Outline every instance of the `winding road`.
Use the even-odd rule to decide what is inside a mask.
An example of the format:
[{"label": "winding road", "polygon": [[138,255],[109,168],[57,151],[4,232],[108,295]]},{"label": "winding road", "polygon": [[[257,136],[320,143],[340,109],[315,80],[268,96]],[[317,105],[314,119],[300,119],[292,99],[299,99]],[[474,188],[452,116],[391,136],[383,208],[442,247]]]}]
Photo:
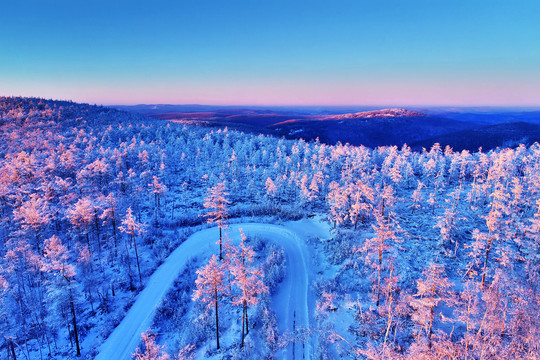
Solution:
[{"label": "winding road", "polygon": [[[277,243],[284,249],[287,261],[287,269],[285,277],[273,299],[273,306],[277,316],[279,329],[283,333],[289,333],[296,329],[309,327],[315,300],[309,286],[313,276],[311,257],[306,241],[308,236],[328,237],[328,229],[315,219],[287,223],[283,226],[255,223],[235,224],[228,227],[229,236],[234,242],[240,238],[238,228],[242,228],[246,235],[259,237],[265,240]],[[209,228],[195,233],[173,251],[161,266],[152,274],[145,288],[140,293],[122,321],[102,345],[96,360],[129,360],[140,341],[141,334],[150,327],[157,308],[190,258],[216,251],[217,247],[215,243],[218,236],[218,228]],[[291,344],[284,349],[284,359],[310,359],[314,349],[314,340],[310,339],[304,343]]]}]

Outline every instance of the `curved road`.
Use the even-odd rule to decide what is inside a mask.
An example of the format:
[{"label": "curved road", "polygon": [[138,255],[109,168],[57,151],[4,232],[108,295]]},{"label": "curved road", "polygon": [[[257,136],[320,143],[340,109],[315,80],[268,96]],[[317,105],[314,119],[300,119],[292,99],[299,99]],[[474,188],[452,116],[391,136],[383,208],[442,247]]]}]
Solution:
[{"label": "curved road", "polygon": [[[306,243],[306,236],[328,236],[323,225],[313,219],[289,223],[285,226],[251,223],[230,225],[228,230],[229,236],[235,242],[239,237],[239,228],[243,229],[246,235],[255,236],[277,243],[284,248],[287,260],[287,271],[285,277],[273,299],[273,304],[278,320],[278,324],[281,332],[290,332],[295,328],[308,328],[310,323],[310,314],[313,314],[314,299],[309,290],[310,279],[313,275],[309,250]],[[157,308],[189,259],[196,256],[215,252],[217,248],[215,243],[218,236],[218,228],[210,228],[195,233],[170,254],[166,260],[152,275],[121,323],[114,330],[102,346],[96,360],[129,360],[140,341],[141,334],[150,327]],[[311,338],[306,344],[290,344],[285,350],[285,357],[291,359],[310,359],[313,352],[313,342]]]}]

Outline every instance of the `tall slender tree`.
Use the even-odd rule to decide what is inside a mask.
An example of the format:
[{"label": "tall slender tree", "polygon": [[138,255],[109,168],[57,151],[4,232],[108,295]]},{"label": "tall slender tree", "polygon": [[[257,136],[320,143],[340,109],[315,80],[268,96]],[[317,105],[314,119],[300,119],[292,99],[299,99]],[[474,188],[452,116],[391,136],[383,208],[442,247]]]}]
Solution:
[{"label": "tall slender tree", "polygon": [[222,231],[227,228],[226,222],[228,215],[228,206],[230,203],[227,197],[229,194],[226,190],[225,182],[221,182],[208,190],[208,194],[202,206],[206,209],[210,209],[203,216],[207,218],[207,223],[217,223],[219,230],[219,260],[223,260],[222,251],[223,236]]},{"label": "tall slender tree", "polygon": [[118,228],[124,233],[128,234],[130,240],[134,247],[140,282],[142,285],[142,279],[138,249],[137,245],[136,236],[144,234],[144,224],[137,222],[132,213],[131,207],[128,207],[126,214],[122,221],[122,225]]},{"label": "tall slender tree", "polygon": [[262,293],[268,293],[268,288],[262,281],[263,275],[261,270],[253,265],[255,254],[252,247],[246,244],[246,236],[240,228],[241,238],[240,249],[236,258],[232,269],[232,273],[234,277],[234,284],[239,290],[239,294],[233,297],[233,305],[242,305],[242,334],[241,347],[243,347],[245,335],[249,333],[248,310],[248,306],[253,306],[257,304],[258,300],[257,296]]},{"label": "tall slender tree", "polygon": [[411,302],[411,306],[415,309],[411,318],[420,325],[424,330],[428,340],[428,346],[430,349],[432,342],[433,326],[435,318],[435,309],[440,302],[449,301],[451,298],[450,290],[453,285],[446,276],[443,266],[432,262],[423,272],[423,277],[417,281],[417,292]]},{"label": "tall slender tree", "polygon": [[75,293],[77,285],[75,279],[75,267],[69,263],[69,254],[66,247],[62,244],[60,239],[55,234],[51,238],[45,241],[44,258],[41,268],[42,271],[50,273],[52,277],[51,283],[54,290],[49,292],[53,299],[57,304],[56,306],[60,307],[59,312],[61,312],[66,300],[71,313],[73,329],[76,347],[76,355],[81,356],[79,337],[78,330],[77,315],[75,303]]},{"label": "tall slender tree", "polygon": [[198,276],[195,282],[197,287],[194,291],[193,300],[199,300],[204,303],[210,308],[214,306],[215,311],[216,333],[217,349],[220,349],[219,334],[219,318],[218,311],[219,295],[226,292],[226,287],[224,283],[225,273],[224,264],[218,264],[215,254],[214,256],[213,254],[208,264],[202,268],[197,270],[196,272]]}]

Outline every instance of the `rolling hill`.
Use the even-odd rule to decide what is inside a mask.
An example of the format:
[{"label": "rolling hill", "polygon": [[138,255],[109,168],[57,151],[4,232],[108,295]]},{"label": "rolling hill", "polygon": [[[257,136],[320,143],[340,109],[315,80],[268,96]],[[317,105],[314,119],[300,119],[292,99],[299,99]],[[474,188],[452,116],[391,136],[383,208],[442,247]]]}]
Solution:
[{"label": "rolling hill", "polygon": [[333,113],[354,108],[292,107],[249,107],[186,105],[138,105],[117,107],[157,119],[194,124],[201,126],[221,128],[226,126],[231,129],[257,134],[261,133],[291,139],[303,139],[307,141],[318,141],[331,145],[339,142],[372,147],[387,145],[402,146],[405,142],[415,149],[429,148],[436,142],[451,146],[456,150],[468,149],[475,150],[481,147],[486,150],[502,146],[515,146],[521,142],[530,143],[540,140],[540,111],[528,110],[482,108],[414,109],[391,108],[367,111],[363,108],[355,108],[365,111],[340,113]]}]

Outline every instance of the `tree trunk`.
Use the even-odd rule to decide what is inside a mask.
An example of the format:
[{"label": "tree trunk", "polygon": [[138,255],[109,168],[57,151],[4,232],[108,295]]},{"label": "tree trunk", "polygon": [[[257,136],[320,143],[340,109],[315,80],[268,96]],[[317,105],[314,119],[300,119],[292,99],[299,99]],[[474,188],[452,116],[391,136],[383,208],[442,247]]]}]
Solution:
[{"label": "tree trunk", "polygon": [[386,341],[387,341],[391,326],[392,322],[392,311],[389,311],[388,316],[387,325],[384,339],[384,343],[386,346]]},{"label": "tree trunk", "polygon": [[220,250],[219,255],[219,260],[221,261],[223,259],[222,254],[222,225],[220,222],[219,227],[219,246]]},{"label": "tree trunk", "polygon": [[377,289],[377,296],[376,305],[379,306],[380,300],[380,286],[381,280],[382,262],[382,251],[379,251],[379,263],[378,270]]},{"label": "tree trunk", "polygon": [[216,326],[216,333],[217,345],[217,349],[220,349],[219,336],[219,329],[218,310],[218,305],[217,290],[217,286],[214,290],[215,294],[215,308]]},{"label": "tree trunk", "polygon": [[136,258],[138,269],[139,276],[140,280],[140,284],[142,285],[142,278],[138,253],[137,245],[135,237],[132,234],[132,240],[133,240],[136,257]]},{"label": "tree trunk", "polygon": [[485,280],[487,271],[488,262],[488,258],[491,248],[492,241],[490,237],[490,241],[489,239],[488,242],[486,249],[485,261],[483,269],[482,281],[481,285],[483,290],[485,284]]},{"label": "tree trunk", "polygon": [[248,309],[247,304],[244,300],[245,311],[246,321],[246,335],[249,334],[248,315]]},{"label": "tree trunk", "polygon": [[432,345],[431,341],[432,333],[433,322],[434,316],[434,307],[431,307],[430,312],[430,321],[428,335],[428,346],[430,349]]},{"label": "tree trunk", "polygon": [[14,344],[13,340],[10,339],[9,343],[8,356],[9,359],[9,352],[11,352],[11,356],[13,357],[14,360],[18,359],[16,357],[15,347],[14,349]]},{"label": "tree trunk", "polygon": [[242,330],[241,343],[241,347],[242,349],[244,345],[245,331],[245,320],[246,316],[245,305],[243,305],[242,311],[243,309],[242,316]]},{"label": "tree trunk", "polygon": [[74,334],[76,345],[76,355],[79,356],[81,355],[80,348],[78,333],[76,315],[73,297],[72,293],[70,288],[69,294],[70,298],[70,304],[72,315],[72,319],[74,330]]},{"label": "tree trunk", "polygon": [[134,290],[132,275],[131,262],[130,257],[128,243],[126,239],[124,242],[126,250],[127,258],[128,270],[128,274],[130,285],[130,290]]},{"label": "tree trunk", "polygon": [[113,210],[112,222],[113,232],[114,243],[115,253],[115,257],[117,253],[117,240],[116,227],[116,223],[115,214]]}]

